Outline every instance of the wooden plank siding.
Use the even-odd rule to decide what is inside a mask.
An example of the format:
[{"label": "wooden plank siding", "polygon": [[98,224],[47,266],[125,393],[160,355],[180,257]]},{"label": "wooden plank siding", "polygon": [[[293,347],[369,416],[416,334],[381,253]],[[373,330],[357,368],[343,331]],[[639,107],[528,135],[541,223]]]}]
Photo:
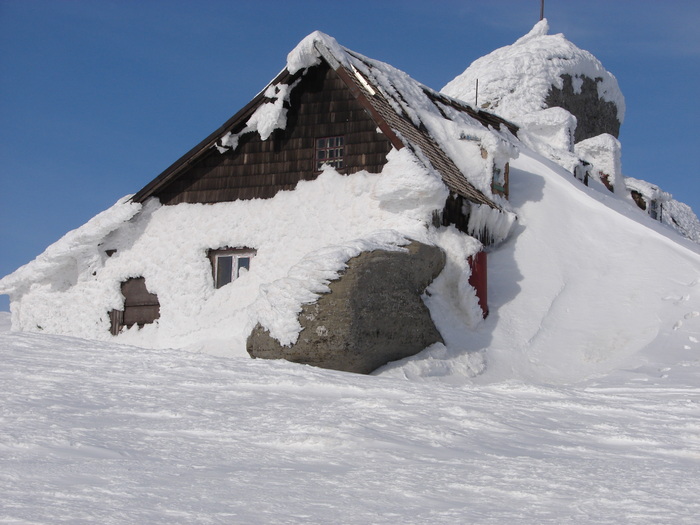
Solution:
[{"label": "wooden plank siding", "polygon": [[121,283],[121,292],[125,299],[123,310],[113,310],[109,312],[111,326],[110,331],[113,335],[117,335],[123,327],[130,327],[134,325],[142,327],[146,324],[152,323],[160,317],[160,305],[157,295],[149,292],[143,277],[131,278]]},{"label": "wooden plank siding", "polygon": [[[352,173],[362,170],[380,172],[392,147],[387,137],[377,131],[377,125],[355,98],[338,74],[324,63],[308,70],[293,90],[288,108],[286,129],[275,131],[266,141],[262,141],[257,133],[247,133],[239,138],[238,148],[221,153],[215,148],[210,148],[174,179],[153,192],[163,204],[194,203],[207,203],[273,197],[278,191],[294,189],[299,181],[315,179],[319,173],[315,169],[315,139],[323,137],[344,136],[344,168],[337,170],[343,173]],[[232,128],[233,133],[240,132],[246,121],[242,121]]]}]

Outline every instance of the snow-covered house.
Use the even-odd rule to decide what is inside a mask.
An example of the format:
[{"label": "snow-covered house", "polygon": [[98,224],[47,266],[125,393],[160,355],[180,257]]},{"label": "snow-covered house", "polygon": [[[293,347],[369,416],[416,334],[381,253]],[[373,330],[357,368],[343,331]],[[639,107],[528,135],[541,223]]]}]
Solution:
[{"label": "snow-covered house", "polygon": [[256,324],[282,345],[294,345],[302,329],[298,317],[303,305],[315,302],[343,272],[349,259],[374,250],[400,252],[413,241],[438,247],[447,255],[440,277],[447,292],[443,298],[475,323],[486,309],[484,256],[477,255],[482,247],[504,239],[514,219],[507,202],[509,159],[517,154],[512,139],[518,128],[505,120],[427,88],[399,70],[341,47],[329,36],[317,32],[308,36],[289,54],[286,66],[250,103],[133,196],[124,199],[50,247],[35,260],[0,281],[0,293],[10,294],[14,330],[41,330],[93,338],[109,338],[145,346],[175,346],[238,354]]}]

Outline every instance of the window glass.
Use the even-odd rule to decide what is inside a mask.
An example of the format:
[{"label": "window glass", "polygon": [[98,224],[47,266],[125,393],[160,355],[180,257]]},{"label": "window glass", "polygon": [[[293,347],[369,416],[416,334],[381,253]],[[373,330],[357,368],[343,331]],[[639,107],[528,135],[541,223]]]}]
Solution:
[{"label": "window glass", "polygon": [[232,273],[234,256],[230,255],[221,255],[216,258],[217,263],[216,274],[216,288],[219,288],[231,282],[232,280]]},{"label": "window glass", "polygon": [[250,257],[248,256],[241,256],[237,258],[237,268],[236,277],[240,276],[240,270],[242,269],[249,270],[250,266]]},{"label": "window glass", "polygon": [[328,165],[337,169],[344,167],[344,136],[337,136],[318,139],[316,141],[316,149],[315,156],[316,170],[321,170],[323,165]]}]

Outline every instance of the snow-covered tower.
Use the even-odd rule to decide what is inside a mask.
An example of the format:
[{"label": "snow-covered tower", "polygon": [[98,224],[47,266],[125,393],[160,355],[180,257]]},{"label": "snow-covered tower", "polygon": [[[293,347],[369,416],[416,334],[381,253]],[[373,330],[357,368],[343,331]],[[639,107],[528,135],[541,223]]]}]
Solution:
[{"label": "snow-covered tower", "polygon": [[616,79],[591,52],[580,49],[561,34],[550,35],[547,19],[537,23],[530,32],[511,45],[500,48],[474,62],[461,74],[441,89],[444,93],[505,117],[520,126],[519,138],[531,148],[554,161],[588,184],[589,180],[605,189],[624,195],[626,190],[621,171],[621,150],[618,138],[625,111],[625,102]]},{"label": "snow-covered tower", "polygon": [[[526,125],[533,120],[531,115],[556,106],[565,109],[577,119],[572,140],[576,143],[603,134],[609,134],[618,137],[625,111],[625,102],[615,77],[605,69],[599,60],[589,52],[579,48],[560,34],[550,35],[547,19],[537,23],[530,32],[511,45],[500,48],[487,55],[476,60],[460,75],[446,85],[442,90],[445,94],[473,104],[476,100],[479,107],[491,111],[517,123]],[[479,85],[477,96],[476,87],[477,79]]]}]

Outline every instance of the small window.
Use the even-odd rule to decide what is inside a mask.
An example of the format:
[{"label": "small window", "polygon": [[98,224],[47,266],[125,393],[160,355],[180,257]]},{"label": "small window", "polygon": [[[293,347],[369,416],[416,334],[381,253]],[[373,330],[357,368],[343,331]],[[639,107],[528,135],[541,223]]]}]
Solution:
[{"label": "small window", "polygon": [[649,214],[651,218],[662,222],[662,205],[655,199],[650,199]]},{"label": "small window", "polygon": [[631,196],[634,201],[640,209],[646,211],[647,209],[647,204],[641,192],[635,190],[631,190]]},{"label": "small window", "polygon": [[208,256],[211,262],[214,282],[216,289],[220,288],[233,281],[241,275],[242,270],[246,271],[250,269],[251,261],[256,254],[255,250],[247,248],[239,248],[235,249],[223,248],[209,251]]},{"label": "small window", "polygon": [[321,170],[324,164],[331,166],[336,169],[340,169],[344,167],[344,136],[336,136],[316,139],[315,159],[317,172]]},{"label": "small window", "polygon": [[492,187],[492,193],[503,196],[507,199],[509,196],[509,165],[510,164],[506,163],[503,169],[494,166],[493,172]]}]

